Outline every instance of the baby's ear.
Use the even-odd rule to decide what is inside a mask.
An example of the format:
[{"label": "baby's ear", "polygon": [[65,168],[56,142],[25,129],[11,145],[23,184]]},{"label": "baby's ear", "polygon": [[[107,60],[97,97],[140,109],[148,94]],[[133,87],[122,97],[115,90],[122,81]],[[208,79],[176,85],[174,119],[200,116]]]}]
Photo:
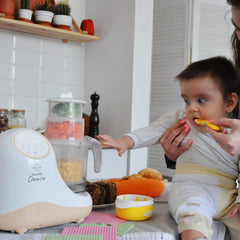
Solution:
[{"label": "baby's ear", "polygon": [[233,110],[236,106],[238,102],[238,97],[237,93],[232,93],[228,96],[226,108],[226,112],[229,113],[233,111]]}]

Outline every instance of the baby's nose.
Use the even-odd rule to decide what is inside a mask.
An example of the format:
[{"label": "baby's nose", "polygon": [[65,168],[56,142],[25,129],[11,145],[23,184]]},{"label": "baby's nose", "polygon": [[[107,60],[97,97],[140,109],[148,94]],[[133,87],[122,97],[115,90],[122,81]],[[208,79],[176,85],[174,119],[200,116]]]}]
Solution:
[{"label": "baby's nose", "polygon": [[189,107],[189,110],[193,112],[199,111],[198,110],[198,105],[196,103],[192,102],[191,103]]}]

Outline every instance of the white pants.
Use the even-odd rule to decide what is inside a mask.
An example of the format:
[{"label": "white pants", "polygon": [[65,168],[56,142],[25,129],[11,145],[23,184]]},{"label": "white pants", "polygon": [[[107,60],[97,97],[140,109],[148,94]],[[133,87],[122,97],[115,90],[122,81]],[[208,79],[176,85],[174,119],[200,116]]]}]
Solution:
[{"label": "white pants", "polygon": [[236,189],[223,189],[217,186],[203,183],[212,183],[217,182],[217,179],[211,176],[206,176],[194,174],[182,174],[175,176],[169,192],[169,206],[171,213],[178,225],[178,231],[180,233],[186,230],[195,230],[200,232],[205,235],[207,239],[211,240],[213,231],[211,227],[213,219],[223,222],[228,226],[232,239],[240,240],[240,228],[238,225],[237,215],[236,219],[229,219],[228,215],[230,210],[234,204],[235,199]]}]

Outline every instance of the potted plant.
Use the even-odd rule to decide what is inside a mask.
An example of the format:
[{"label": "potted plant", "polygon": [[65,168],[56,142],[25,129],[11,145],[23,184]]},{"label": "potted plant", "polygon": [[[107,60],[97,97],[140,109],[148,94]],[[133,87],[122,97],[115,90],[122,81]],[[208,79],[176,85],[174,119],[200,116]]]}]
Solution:
[{"label": "potted plant", "polygon": [[70,15],[71,9],[69,5],[63,2],[59,2],[59,3],[55,5],[54,10],[53,25],[58,28],[67,29],[65,30],[70,30],[70,28],[72,21],[72,17]]},{"label": "potted plant", "polygon": [[53,7],[50,4],[49,0],[47,0],[40,2],[36,3],[35,9],[37,9],[34,12],[35,22],[39,24],[48,26],[52,26],[51,24],[53,16],[54,15],[52,11],[53,11]]},{"label": "potted plant", "polygon": [[4,15],[4,17],[14,19],[15,8],[16,4],[16,0],[0,0],[0,13],[3,13]]},{"label": "potted plant", "polygon": [[20,0],[20,9],[18,9],[18,16],[19,20],[30,22],[32,22],[31,20],[33,11],[31,10],[30,9],[30,0]]}]

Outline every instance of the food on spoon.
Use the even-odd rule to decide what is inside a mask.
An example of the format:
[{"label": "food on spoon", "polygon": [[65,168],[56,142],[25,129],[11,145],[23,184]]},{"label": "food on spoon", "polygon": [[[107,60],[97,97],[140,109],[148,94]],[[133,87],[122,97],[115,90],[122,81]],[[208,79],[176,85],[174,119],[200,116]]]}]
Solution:
[{"label": "food on spoon", "polygon": [[203,125],[204,124],[208,126],[210,128],[216,131],[220,131],[221,128],[218,126],[213,124],[206,120],[198,119],[193,120],[199,125]]}]

